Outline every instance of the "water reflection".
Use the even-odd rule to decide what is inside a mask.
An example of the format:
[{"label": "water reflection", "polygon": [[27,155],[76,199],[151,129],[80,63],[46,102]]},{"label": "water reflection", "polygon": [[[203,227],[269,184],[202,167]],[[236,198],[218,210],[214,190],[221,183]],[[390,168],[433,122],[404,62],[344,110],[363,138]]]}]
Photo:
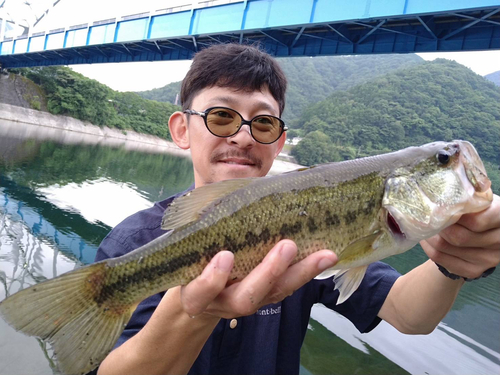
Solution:
[{"label": "water reflection", "polygon": [[44,195],[46,199],[59,208],[64,211],[77,213],[84,217],[88,222],[95,224],[103,223],[111,228],[115,226],[124,218],[138,211],[151,207],[151,202],[147,197],[149,194],[138,189],[134,184],[128,183],[119,183],[108,178],[100,178],[94,181],[89,181],[78,184],[74,183],[70,183],[62,186],[54,185],[44,188],[39,188],[38,191]]},{"label": "water reflection", "polygon": [[[176,157],[165,153],[165,147],[160,148],[148,146],[148,153],[136,151],[145,149],[144,144],[88,137],[75,133],[0,121],[0,301],[15,292],[93,261],[98,245],[113,226],[131,214],[188,187],[194,179],[190,159]],[[51,363],[52,354],[42,341],[17,333],[0,320],[0,374],[52,374]],[[114,148],[101,146],[111,143]]]},{"label": "water reflection", "polygon": [[35,191],[29,187],[21,186],[9,178],[0,173],[0,184],[1,188],[0,207],[5,215],[14,214],[18,215],[25,225],[29,226],[31,233],[38,237],[50,238],[61,250],[73,253],[76,258],[82,262],[87,263],[92,261],[98,244],[111,228],[99,221],[93,225],[80,215],[69,211],[62,210]]},{"label": "water reflection", "polygon": [[[430,335],[420,335],[414,336],[401,334],[395,328],[384,322],[369,334],[360,334],[356,329],[346,318],[332,312],[320,304],[313,308],[311,317],[338,337],[360,351],[369,354],[372,348],[408,372],[414,374],[440,374],[444,375],[485,374],[498,374],[500,370],[500,354],[492,350],[443,323]],[[400,374],[399,370],[394,372]]]},{"label": "water reflection", "polygon": [[[24,221],[29,215],[27,208],[10,200],[0,205],[0,300],[20,290],[28,287],[46,279],[55,277],[61,274],[72,270],[80,264],[73,256],[68,256],[67,252],[59,251],[60,247],[40,230],[35,236],[31,229]],[[52,354],[41,340],[23,335],[16,332],[0,318],[0,374],[5,375],[20,374],[47,375],[53,373]],[[10,208],[16,206],[20,209],[14,212]]]}]

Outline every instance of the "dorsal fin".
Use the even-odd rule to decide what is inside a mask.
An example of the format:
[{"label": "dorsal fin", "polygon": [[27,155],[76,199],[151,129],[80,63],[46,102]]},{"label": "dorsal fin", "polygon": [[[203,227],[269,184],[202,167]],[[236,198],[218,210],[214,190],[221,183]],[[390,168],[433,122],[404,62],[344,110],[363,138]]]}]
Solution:
[{"label": "dorsal fin", "polygon": [[243,178],[227,180],[203,186],[195,189],[175,199],[165,211],[162,221],[162,230],[168,230],[175,229],[191,222],[199,219],[212,203],[235,191],[248,185],[256,179],[254,178]]}]

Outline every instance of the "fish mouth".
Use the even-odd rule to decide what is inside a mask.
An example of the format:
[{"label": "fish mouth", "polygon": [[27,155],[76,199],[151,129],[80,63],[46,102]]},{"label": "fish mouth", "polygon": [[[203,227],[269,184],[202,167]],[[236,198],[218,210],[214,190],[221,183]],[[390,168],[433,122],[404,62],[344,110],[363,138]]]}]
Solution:
[{"label": "fish mouth", "polygon": [[457,172],[468,195],[469,195],[469,199],[466,203],[464,209],[468,212],[478,212],[487,208],[491,203],[493,199],[493,193],[491,187],[491,180],[488,178],[486,170],[482,161],[473,145],[466,141],[462,141],[455,141],[460,145],[460,164]]},{"label": "fish mouth", "polygon": [[487,194],[480,194],[488,196],[488,192],[491,188],[491,182],[487,175],[485,167],[474,146],[470,142],[458,140],[459,141],[453,141],[458,143],[461,151],[460,158],[465,168],[467,178],[477,193],[485,193]]},{"label": "fish mouth", "polygon": [[390,231],[391,231],[392,235],[398,238],[405,239],[406,239],[406,236],[403,231],[402,231],[400,226],[393,215],[388,211],[386,211],[386,221]]}]

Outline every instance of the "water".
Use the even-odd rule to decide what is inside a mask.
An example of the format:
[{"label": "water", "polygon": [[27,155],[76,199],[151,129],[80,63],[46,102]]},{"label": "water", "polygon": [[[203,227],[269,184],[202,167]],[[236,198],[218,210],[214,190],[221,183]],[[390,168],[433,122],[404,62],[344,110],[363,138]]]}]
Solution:
[{"label": "water", "polygon": [[[49,133],[46,129],[10,122],[0,122],[0,300],[13,293],[43,280],[54,277],[93,260],[99,243],[109,230],[127,216],[188,187],[193,181],[191,164],[188,159],[151,150],[134,151],[134,144],[109,147],[104,139],[92,139],[69,133]],[[315,306],[301,355],[301,374],[310,374],[472,374],[498,375],[500,371],[500,271],[486,279],[465,285],[452,310],[432,334],[424,336],[409,336],[401,334],[383,322],[371,333],[361,335],[346,319],[322,306]],[[17,333],[0,320],[0,375],[52,374],[52,352],[40,340]],[[427,259],[421,249],[414,249],[406,253],[392,258],[388,261],[401,272],[406,272]]]}]

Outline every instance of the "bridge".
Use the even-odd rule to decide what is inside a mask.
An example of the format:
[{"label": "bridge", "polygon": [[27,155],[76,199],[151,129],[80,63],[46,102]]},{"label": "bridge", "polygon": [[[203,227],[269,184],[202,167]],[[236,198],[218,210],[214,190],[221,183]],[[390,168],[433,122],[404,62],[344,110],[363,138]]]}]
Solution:
[{"label": "bridge", "polygon": [[191,59],[196,52],[210,44],[231,42],[248,43],[258,42],[271,54],[278,57],[365,54],[429,52],[440,51],[471,51],[500,49],[500,0],[461,0],[447,1],[425,0],[246,0],[213,0],[199,2],[194,6],[188,5],[103,20],[20,36],[4,38],[0,44],[0,63],[2,67],[23,67],[34,66]]}]

